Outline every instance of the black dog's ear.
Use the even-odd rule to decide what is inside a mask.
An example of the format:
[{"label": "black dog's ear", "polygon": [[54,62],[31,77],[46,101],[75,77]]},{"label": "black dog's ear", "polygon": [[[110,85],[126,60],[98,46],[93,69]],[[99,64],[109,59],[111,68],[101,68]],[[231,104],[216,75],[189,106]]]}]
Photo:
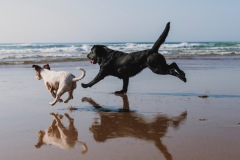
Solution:
[{"label": "black dog's ear", "polygon": [[49,70],[50,70],[50,68],[49,64],[47,64],[42,67]]},{"label": "black dog's ear", "polygon": [[37,65],[32,65],[32,68],[35,68],[36,72],[37,71],[41,69],[41,67]]},{"label": "black dog's ear", "polygon": [[102,57],[103,57],[107,56],[108,48],[107,47],[103,45],[99,45],[97,48],[97,50],[96,50],[99,56],[100,55]]}]

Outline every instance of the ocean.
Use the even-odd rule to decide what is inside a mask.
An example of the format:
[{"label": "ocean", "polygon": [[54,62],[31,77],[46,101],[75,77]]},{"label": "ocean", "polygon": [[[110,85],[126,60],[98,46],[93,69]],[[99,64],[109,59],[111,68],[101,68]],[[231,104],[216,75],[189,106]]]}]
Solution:
[{"label": "ocean", "polygon": [[[91,47],[96,44],[100,44],[105,45],[110,48],[116,50],[122,51],[128,53],[141,50],[149,49],[153,46],[154,42],[131,42],[127,43],[126,42],[122,43],[12,43],[0,44],[0,65],[26,64],[37,63],[51,62],[72,61],[80,61],[86,59],[86,55],[90,52]],[[164,55],[168,59],[180,58],[184,59],[205,58],[221,59],[224,58],[228,58],[240,59],[240,42],[166,42],[160,47],[159,52]]]}]

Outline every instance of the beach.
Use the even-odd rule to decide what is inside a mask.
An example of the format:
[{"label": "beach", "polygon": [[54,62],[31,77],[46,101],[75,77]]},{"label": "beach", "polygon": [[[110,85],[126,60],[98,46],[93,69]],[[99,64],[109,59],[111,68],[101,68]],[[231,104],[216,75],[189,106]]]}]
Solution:
[{"label": "beach", "polygon": [[[57,103],[54,107],[48,104],[53,99],[45,88],[42,80],[35,79],[35,71],[31,64],[9,65],[0,65],[0,131],[1,142],[0,147],[0,159],[17,160],[65,159],[108,160],[156,159],[177,160],[200,160],[204,159],[219,160],[237,160],[240,156],[239,148],[240,144],[240,91],[240,69],[239,56],[220,57],[216,56],[210,57],[203,56],[199,58],[177,58],[167,59],[168,64],[175,61],[186,74],[187,84],[174,77],[154,74],[147,68],[136,76],[130,79],[128,93],[124,95],[114,95],[114,91],[121,89],[122,81],[114,77],[107,77],[91,88],[83,89],[80,84],[91,81],[98,72],[100,66],[91,64],[87,61],[49,63],[53,71],[68,71],[77,76],[81,74],[77,67],[83,67],[86,71],[86,77],[78,83],[78,88],[73,92],[74,99],[67,103]],[[61,140],[58,133],[52,133],[56,129],[54,119],[51,113],[62,115],[61,128],[68,130],[73,129],[73,133],[69,133],[65,140]],[[38,138],[39,130],[53,138],[51,144],[44,143]],[[73,119],[69,120],[64,114],[68,115]],[[66,93],[62,99],[66,99]]]}]

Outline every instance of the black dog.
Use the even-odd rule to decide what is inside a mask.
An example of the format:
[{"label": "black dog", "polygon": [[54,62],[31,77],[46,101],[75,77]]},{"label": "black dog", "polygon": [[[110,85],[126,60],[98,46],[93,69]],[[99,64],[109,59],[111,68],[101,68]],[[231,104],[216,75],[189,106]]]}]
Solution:
[{"label": "black dog", "polygon": [[96,77],[92,81],[87,84],[82,84],[83,88],[91,87],[107,76],[111,75],[119,78],[123,80],[123,86],[122,90],[114,92],[117,94],[121,94],[126,93],[128,88],[129,78],[134,76],[140,72],[147,67],[151,69],[154,73],[158,74],[165,75],[169,74],[177,77],[186,83],[185,73],[181,70],[180,70],[178,66],[175,62],[169,65],[166,62],[164,56],[158,53],[158,49],[165,40],[168,34],[170,27],[170,21],[166,26],[164,31],[155,43],[151,49],[130,53],[126,53],[114,50],[112,50],[107,47],[103,45],[94,45],[91,50],[91,51],[87,56],[90,60],[90,62],[94,64],[98,63],[100,66],[100,70]]}]

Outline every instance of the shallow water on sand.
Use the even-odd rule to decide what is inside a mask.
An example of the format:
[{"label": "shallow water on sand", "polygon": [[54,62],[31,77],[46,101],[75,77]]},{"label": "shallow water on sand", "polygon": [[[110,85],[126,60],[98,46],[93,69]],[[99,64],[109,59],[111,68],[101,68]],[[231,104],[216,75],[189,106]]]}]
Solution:
[{"label": "shallow water on sand", "polygon": [[[129,91],[127,95],[119,96],[112,94],[115,90],[119,90],[122,84],[121,80],[113,77],[108,77],[91,88],[83,89],[79,84],[83,82],[88,82],[94,78],[98,71],[98,66],[90,65],[86,62],[60,63],[49,64],[53,70],[63,70],[71,72],[76,76],[80,74],[76,67],[80,66],[86,69],[87,73],[86,77],[78,83],[78,87],[74,92],[74,99],[67,104],[59,103],[52,107],[48,105],[52,98],[45,88],[43,82],[35,79],[35,71],[29,66],[24,65],[20,66],[0,67],[0,107],[0,159],[14,160],[51,159],[97,159],[108,160],[137,159],[198,160],[203,159],[220,160],[237,160],[240,155],[239,151],[240,143],[239,137],[240,133],[240,87],[239,83],[240,77],[240,64],[236,62],[199,60],[200,61],[184,60],[176,61],[187,74],[188,83],[184,83],[174,77],[154,75],[148,68],[140,74],[130,80]],[[56,122],[50,113],[63,114],[63,119],[59,118],[60,130],[56,126]],[[38,133],[41,129],[49,138],[43,142],[38,139]],[[69,121],[65,113],[75,120]],[[60,136],[62,131],[66,136]],[[68,110],[70,106],[74,110]]]}]

